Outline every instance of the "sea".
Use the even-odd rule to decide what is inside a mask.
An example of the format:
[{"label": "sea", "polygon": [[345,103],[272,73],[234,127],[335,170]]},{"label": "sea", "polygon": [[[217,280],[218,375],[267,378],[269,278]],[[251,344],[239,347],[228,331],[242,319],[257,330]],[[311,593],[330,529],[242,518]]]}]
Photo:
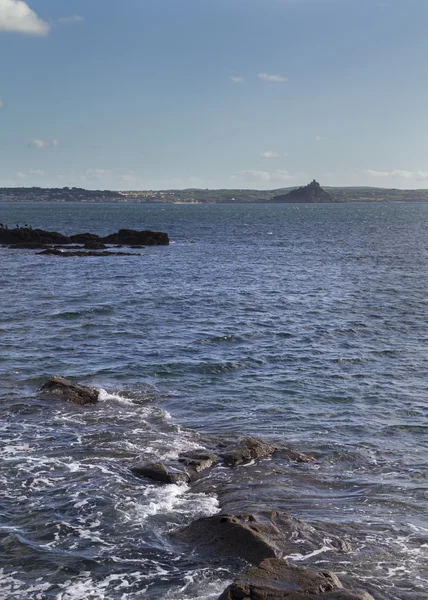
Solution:
[{"label": "sea", "polygon": [[[0,204],[0,221],[66,233],[91,232],[104,235],[125,228],[168,232],[171,245],[135,250],[137,256],[83,257],[42,256],[33,250],[0,248],[0,599],[111,600],[215,600],[247,563],[182,544],[174,535],[195,520],[221,512],[237,514],[274,510],[292,515],[326,533],[322,544],[310,552],[300,551],[298,543],[288,559],[298,565],[332,571],[372,594],[376,600],[423,600],[428,592],[428,203],[382,203],[346,204],[227,204],[223,205],[101,204]],[[162,484],[135,477],[129,468],[136,463],[173,461],[180,453],[203,448],[217,440],[237,440],[251,435],[314,456],[314,462],[296,463],[279,456],[231,469],[219,466],[206,474],[197,486]],[[94,406],[78,406],[40,394],[41,385],[56,374],[100,389],[100,402]],[[334,535],[347,542],[347,552],[334,552],[330,542]]]}]

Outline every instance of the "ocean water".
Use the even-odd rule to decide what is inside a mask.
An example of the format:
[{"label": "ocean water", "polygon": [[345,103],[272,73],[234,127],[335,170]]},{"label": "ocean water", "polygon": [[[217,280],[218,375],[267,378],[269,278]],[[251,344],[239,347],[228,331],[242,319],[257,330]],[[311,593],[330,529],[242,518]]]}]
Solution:
[{"label": "ocean water", "polygon": [[[289,513],[327,532],[323,545],[309,553],[294,551],[289,559],[303,565],[332,570],[369,591],[378,600],[420,600],[428,596],[428,203],[319,205],[24,205],[0,204],[0,221],[73,233],[89,231],[105,235],[124,227],[168,231],[172,244],[168,247],[145,248],[138,257],[70,258],[37,255],[34,251],[0,248],[0,512],[0,599],[214,599],[246,564],[222,557],[208,558],[201,550],[180,545],[173,533],[197,518],[219,512],[278,510]],[[186,450],[205,447],[208,441],[254,434],[315,456],[313,464],[289,463],[279,456],[243,468],[216,470],[196,486],[160,485],[135,478],[128,468],[137,460],[167,460]],[[41,397],[38,389],[51,375],[62,375],[101,389],[101,402],[95,407],[81,407]],[[328,533],[346,540],[350,552],[333,553]]]}]

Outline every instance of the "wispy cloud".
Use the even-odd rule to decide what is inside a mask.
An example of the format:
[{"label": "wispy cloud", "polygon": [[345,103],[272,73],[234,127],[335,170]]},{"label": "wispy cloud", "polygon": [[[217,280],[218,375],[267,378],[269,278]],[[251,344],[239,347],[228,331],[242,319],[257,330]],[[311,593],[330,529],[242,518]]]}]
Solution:
[{"label": "wispy cloud", "polygon": [[270,159],[279,158],[280,154],[272,151],[268,151],[261,153],[261,155],[260,156],[266,159]]},{"label": "wispy cloud", "polygon": [[245,170],[235,173],[232,177],[233,180],[239,180],[251,183],[284,183],[297,178],[307,177],[307,173],[291,173],[285,170],[268,171],[260,170]]},{"label": "wispy cloud", "polygon": [[258,74],[258,78],[264,81],[272,82],[277,83],[286,82],[288,81],[288,77],[276,74],[272,74],[264,73],[263,72]]},{"label": "wispy cloud", "polygon": [[50,30],[49,24],[38,16],[23,0],[0,0],[0,31],[13,32],[31,35],[39,35],[44,36],[48,34]]},{"label": "wispy cloud", "polygon": [[87,169],[86,171],[86,175],[88,178],[99,179],[111,175],[111,171],[106,169],[100,168],[97,168],[93,169]]},{"label": "wispy cloud", "polygon": [[323,140],[327,140],[328,138],[324,136],[317,135],[315,138],[316,141],[318,142]]},{"label": "wispy cloud", "polygon": [[59,144],[59,140],[55,139],[50,141],[41,139],[35,139],[30,142],[29,146],[38,149],[44,149],[50,147],[57,147]]},{"label": "wispy cloud", "polygon": [[379,171],[371,169],[364,170],[363,173],[372,177],[383,178],[395,178],[414,179],[423,180],[428,179],[428,171],[412,171],[397,169],[390,171]]},{"label": "wispy cloud", "polygon": [[76,14],[71,16],[59,18],[55,21],[59,23],[70,24],[82,22],[84,21],[84,17],[80,15]]},{"label": "wispy cloud", "polygon": [[233,83],[242,84],[244,83],[244,77],[242,76],[230,76],[230,78],[229,78]]}]

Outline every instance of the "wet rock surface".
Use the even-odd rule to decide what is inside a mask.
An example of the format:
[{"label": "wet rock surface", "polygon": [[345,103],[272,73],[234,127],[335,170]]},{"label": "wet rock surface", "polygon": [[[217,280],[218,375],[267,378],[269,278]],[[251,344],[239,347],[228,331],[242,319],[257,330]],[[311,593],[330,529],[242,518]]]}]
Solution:
[{"label": "wet rock surface", "polygon": [[235,466],[270,457],[279,449],[279,446],[272,444],[256,438],[246,438],[241,440],[238,444],[233,446],[231,445],[220,452],[219,455],[228,466]]},{"label": "wet rock surface", "polygon": [[94,404],[98,402],[99,398],[99,392],[97,389],[77,384],[69,380],[62,377],[53,377],[41,387],[41,391],[50,396],[60,397],[70,402],[80,405]]},{"label": "wet rock surface", "polygon": [[192,523],[185,529],[178,533],[176,537],[183,542],[194,545],[198,545],[219,554],[242,557],[252,564],[257,564],[265,558],[278,557],[295,554],[304,555],[324,548],[326,553],[350,552],[350,545],[334,536],[329,536],[327,546],[325,533],[293,516],[273,511],[269,513],[250,514],[244,515],[220,514],[198,520]]},{"label": "wet rock surface", "polygon": [[162,463],[149,463],[151,464],[137,465],[131,468],[133,474],[138,477],[147,478],[156,481],[168,484],[188,483],[190,480],[189,474],[183,470],[176,470],[171,467],[168,467]]},{"label": "wet rock surface", "polygon": [[199,473],[214,466],[219,462],[219,458],[216,454],[208,452],[200,451],[193,451],[179,456],[178,461],[187,467],[187,469],[195,473]]},{"label": "wet rock surface", "polygon": [[251,567],[242,575],[237,578],[220,596],[218,600],[308,600],[312,598],[319,600],[373,600],[372,596],[365,592],[352,591],[344,589],[342,583],[336,575],[328,571],[321,572],[292,565],[285,560],[277,559],[266,559],[256,567]]}]

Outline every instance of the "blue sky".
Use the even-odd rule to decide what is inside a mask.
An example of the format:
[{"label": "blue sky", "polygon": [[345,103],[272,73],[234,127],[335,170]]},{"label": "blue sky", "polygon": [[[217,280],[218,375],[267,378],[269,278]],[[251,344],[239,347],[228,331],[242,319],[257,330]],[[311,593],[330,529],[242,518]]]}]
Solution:
[{"label": "blue sky", "polygon": [[428,188],[428,0],[26,0],[0,0],[0,187],[9,185],[130,189],[156,189],[192,187],[265,189],[305,184],[315,176],[323,185],[367,185],[403,188]]}]

